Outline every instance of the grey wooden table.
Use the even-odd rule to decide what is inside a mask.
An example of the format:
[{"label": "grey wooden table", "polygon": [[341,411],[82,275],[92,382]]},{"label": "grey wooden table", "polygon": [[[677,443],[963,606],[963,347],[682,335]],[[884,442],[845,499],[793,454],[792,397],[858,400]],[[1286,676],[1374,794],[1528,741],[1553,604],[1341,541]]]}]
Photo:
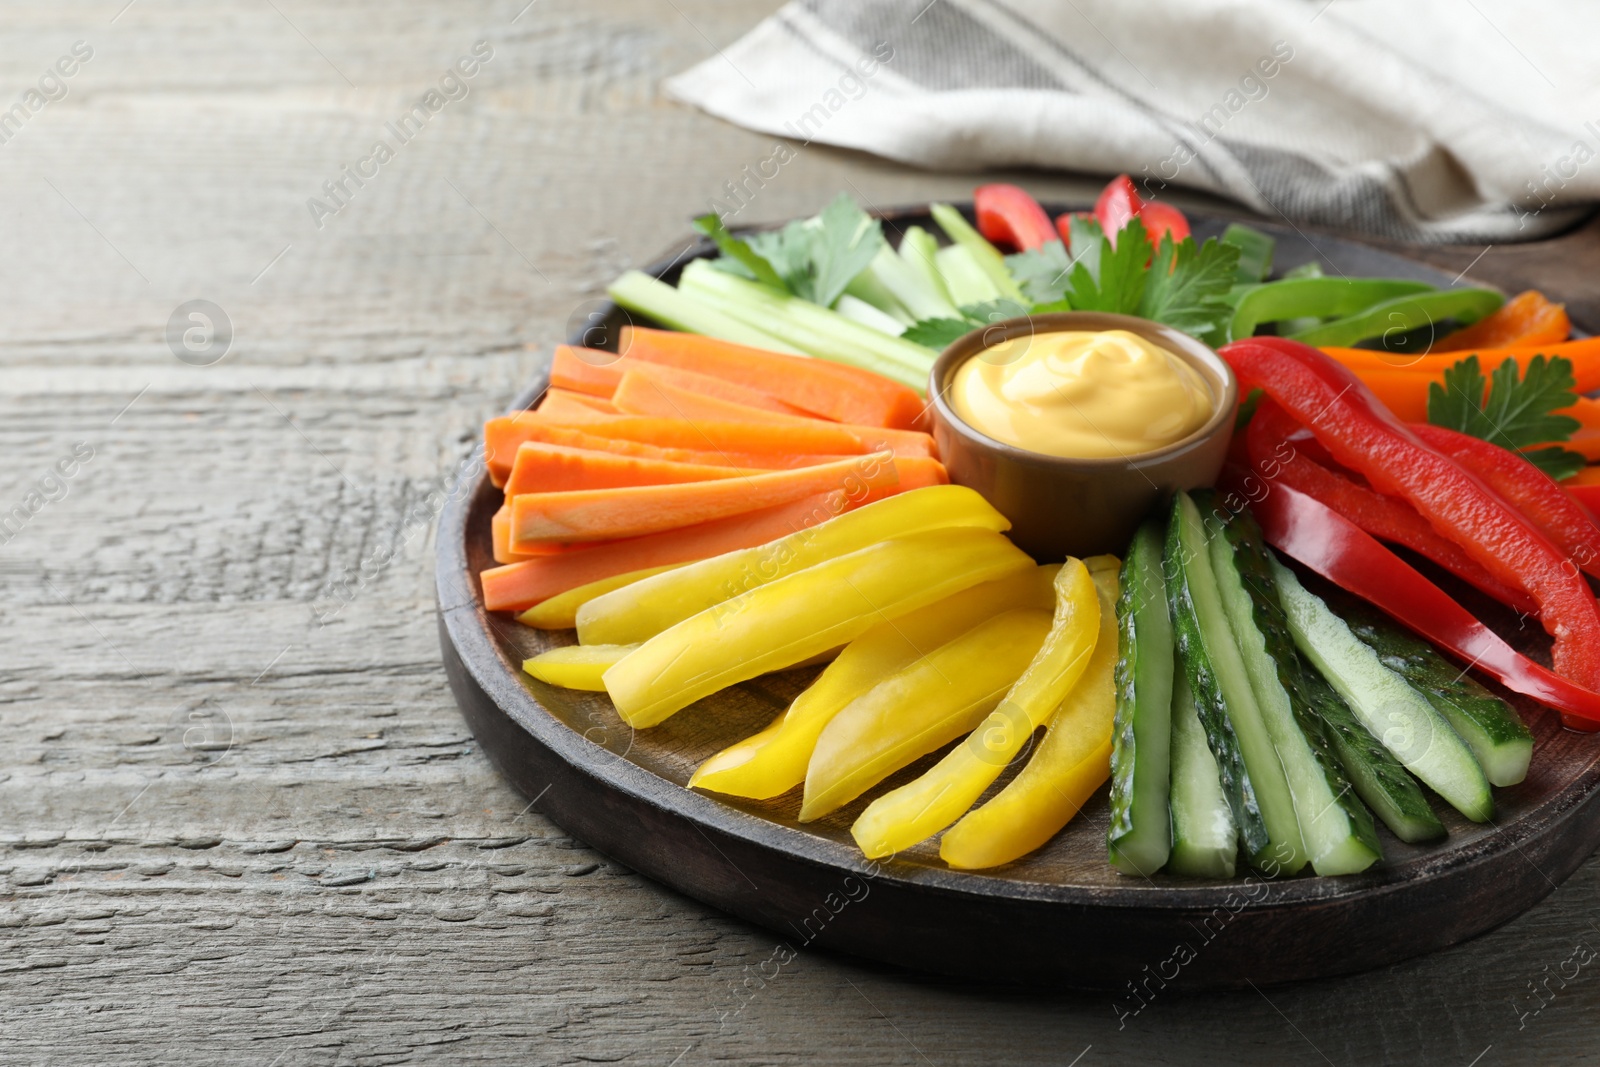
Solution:
[{"label": "grey wooden table", "polygon": [[[1575,963],[1600,936],[1591,919],[1600,867],[1592,862],[1524,918],[1460,948],[1362,977],[1222,996],[1187,996],[1176,986],[1124,1021],[1108,1000],[913,976],[813,953],[764,978],[775,937],[666,891],[565,836],[497,777],[464,728],[440,673],[430,569],[431,507],[483,419],[501,408],[612,275],[667,248],[731,177],[770,154],[773,142],[666,103],[657,82],[738,36],[774,5],[697,0],[381,2],[16,0],[0,8],[0,95],[37,93],[0,122],[0,443],[0,575],[0,1062],[333,1064],[413,1061],[699,1063],[1480,1064],[1583,1062],[1600,1036],[1600,980]],[[761,191],[740,222],[812,212],[839,188],[880,205],[964,195],[972,175],[926,175],[847,153],[808,148]],[[442,106],[402,144],[386,129],[432,88]],[[184,333],[193,299],[219,306],[233,334]],[[1090,183],[1033,177],[1040,195],[1081,196]],[[1495,250],[1508,278],[1541,262],[1533,252]],[[480,41],[472,78],[441,80]]]}]

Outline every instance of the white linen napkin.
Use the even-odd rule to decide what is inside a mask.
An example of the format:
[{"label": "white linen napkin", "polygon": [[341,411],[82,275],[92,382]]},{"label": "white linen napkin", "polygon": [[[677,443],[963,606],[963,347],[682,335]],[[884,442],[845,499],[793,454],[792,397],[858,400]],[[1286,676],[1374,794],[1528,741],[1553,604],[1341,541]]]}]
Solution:
[{"label": "white linen napkin", "polygon": [[[1158,198],[1173,185],[1207,190],[1296,225],[1351,229],[1398,240],[1502,242],[1537,238],[1576,223],[1600,197],[1600,70],[1591,53],[1600,36],[1600,4],[1569,1],[1520,6],[1488,0],[1142,0],[793,0],[742,39],[665,84],[670,95],[737,124],[799,142],[839,145],[938,170],[1022,166],[1132,175],[1144,196]],[[770,179],[796,150],[787,143],[725,191],[738,203],[758,171]]]}]

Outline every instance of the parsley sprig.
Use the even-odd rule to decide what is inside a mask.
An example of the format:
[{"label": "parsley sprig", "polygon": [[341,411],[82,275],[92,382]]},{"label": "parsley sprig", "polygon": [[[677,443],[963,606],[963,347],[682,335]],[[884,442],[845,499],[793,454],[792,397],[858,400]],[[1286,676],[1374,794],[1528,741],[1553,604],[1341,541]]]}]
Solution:
[{"label": "parsley sprig", "polygon": [[1028,314],[1031,308],[1012,300],[1001,298],[979,304],[962,306],[960,318],[941,317],[921,320],[906,329],[901,337],[940,351],[971,330],[1007,319]]},{"label": "parsley sprig", "polygon": [[864,270],[884,244],[881,221],[870,217],[843,193],[814,218],[791,221],[780,230],[755,233],[743,239],[730,233],[716,214],[708,213],[693,220],[696,229],[713,240],[724,254],[713,262],[714,266],[761,282],[830,308],[853,279]]},{"label": "parsley sprig", "polygon": [[1029,298],[1036,302],[1033,311],[1090,310],[1127,314],[1162,322],[1216,344],[1221,342],[1232,308],[1229,298],[1238,270],[1240,247],[1211,238],[1199,245],[1189,236],[1175,243],[1167,233],[1154,246],[1141,220],[1135,217],[1118,233],[1115,245],[1092,218],[1073,218],[1071,225],[1072,246],[1079,251],[1076,259],[1069,258],[1065,246],[1058,242],[1007,257],[1007,264]]},{"label": "parsley sprig", "polygon": [[1564,357],[1533,356],[1523,374],[1514,358],[1502,361],[1486,380],[1476,355],[1471,355],[1445,370],[1443,385],[1430,383],[1427,411],[1428,423],[1472,435],[1517,452],[1556,480],[1574,475],[1586,465],[1585,456],[1554,444],[1568,440],[1582,425],[1570,416],[1555,413],[1577,402],[1572,362]]}]

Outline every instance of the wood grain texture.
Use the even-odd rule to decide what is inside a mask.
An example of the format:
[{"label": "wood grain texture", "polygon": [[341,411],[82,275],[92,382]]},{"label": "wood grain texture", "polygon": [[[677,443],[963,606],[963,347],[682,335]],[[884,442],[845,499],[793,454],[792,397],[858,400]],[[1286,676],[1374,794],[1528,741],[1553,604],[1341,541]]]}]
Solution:
[{"label": "wood grain texture", "polygon": [[[1576,1063],[1592,1055],[1600,980],[1567,962],[1580,942],[1600,947],[1591,919],[1600,873],[1593,861],[1524,918],[1462,947],[1371,975],[1269,991],[1193,998],[1176,981],[1121,1025],[1111,1000],[917,978],[805,951],[773,974],[774,938],[625,871],[557,831],[496,775],[474,746],[443,681],[435,632],[428,527],[410,520],[470,449],[478,421],[507,404],[572,317],[620,267],[655,258],[740,168],[768,157],[772,142],[664,102],[657,81],[731,41],[775,5],[709,0],[499,3],[246,3],[100,0],[67,5],[18,0],[0,18],[0,96],[19,94],[78,39],[95,55],[0,153],[0,284],[8,299],[0,324],[0,511],[7,511],[81,441],[94,457],[0,549],[0,939],[0,1061],[8,1063],[700,1063],[1024,1064],[1177,1063]],[[753,220],[814,211],[840,187],[883,205],[964,194],[972,176],[920,174],[852,154],[807,148],[746,209]],[[451,103],[320,231],[304,203],[480,38],[496,49],[466,100]],[[237,334],[227,359],[202,369],[177,362],[162,336],[175,305],[196,297],[223,305]],[[1535,250],[1494,248],[1471,272],[1488,280],[1538,278],[1568,300],[1594,299],[1587,274],[1555,267],[1600,253],[1594,235],[1547,266]],[[1043,196],[1082,197],[1092,182],[1028,176]]]}]

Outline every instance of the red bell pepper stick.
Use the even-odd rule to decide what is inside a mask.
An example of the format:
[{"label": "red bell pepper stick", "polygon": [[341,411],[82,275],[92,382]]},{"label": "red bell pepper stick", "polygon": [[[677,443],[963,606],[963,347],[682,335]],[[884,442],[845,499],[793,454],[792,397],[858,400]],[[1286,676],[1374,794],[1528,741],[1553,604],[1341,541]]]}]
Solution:
[{"label": "red bell pepper stick", "polygon": [[1143,223],[1153,245],[1159,246],[1162,234],[1170,234],[1175,245],[1185,238],[1191,236],[1191,230],[1186,218],[1180,210],[1168,204],[1152,201],[1145,201],[1139,211],[1138,216]]},{"label": "red bell pepper stick", "polygon": [[1600,688],[1600,607],[1584,579],[1542,531],[1458,463],[1425,444],[1380,403],[1353,373],[1307,345],[1281,338],[1256,338],[1227,344],[1220,352],[1235,370],[1242,391],[1259,387],[1317,437],[1336,462],[1362,475],[1376,490],[1406,499],[1441,534],[1456,542],[1497,580],[1526,591],[1539,606],[1541,625],[1554,636],[1553,657],[1557,672],[1589,688]]},{"label": "red bell pepper stick", "polygon": [[1591,515],[1600,514],[1600,484],[1580,484],[1578,485],[1564,485],[1563,489],[1582,507]]},{"label": "red bell pepper stick", "polygon": [[1575,567],[1600,578],[1600,530],[1586,509],[1548,475],[1518,454],[1484,439],[1429,424],[1411,424],[1411,429],[1423,442],[1454,458],[1540,527],[1561,550],[1567,553]]},{"label": "red bell pepper stick", "polygon": [[1048,215],[1033,197],[1018,186],[1007,184],[986,184],[974,190],[974,206],[979,231],[989,242],[1023,250],[1034,249],[1058,238],[1056,231]]},{"label": "red bell pepper stick", "polygon": [[1078,211],[1061,214],[1057,216],[1055,224],[1060,238],[1065,246],[1070,250],[1072,242],[1071,231],[1071,225],[1074,220],[1098,220],[1092,211]]},{"label": "red bell pepper stick", "polygon": [[1130,177],[1124,173],[1111,180],[1100,194],[1096,202],[1094,211],[1104,233],[1115,243],[1115,236],[1133,218],[1138,215],[1143,204]]},{"label": "red bell pepper stick", "polygon": [[1436,533],[1426,520],[1404,501],[1382,495],[1317,462],[1292,437],[1300,427],[1271,400],[1262,400],[1246,433],[1246,447],[1252,469],[1264,484],[1283,484],[1298,490],[1332,508],[1374,537],[1408,547],[1515,610],[1532,613],[1537,607],[1525,592],[1502,584],[1468,556],[1458,545]]},{"label": "red bell pepper stick", "polygon": [[[1498,679],[1505,687],[1560,710],[1566,725],[1587,730],[1600,729],[1600,694],[1553,672],[1516,651],[1430,581],[1335,510],[1286,485],[1275,484],[1249,504],[1269,544],[1348,591],[1364,599],[1430,641]],[[1226,470],[1223,480],[1235,497],[1251,498],[1236,467]]]}]

